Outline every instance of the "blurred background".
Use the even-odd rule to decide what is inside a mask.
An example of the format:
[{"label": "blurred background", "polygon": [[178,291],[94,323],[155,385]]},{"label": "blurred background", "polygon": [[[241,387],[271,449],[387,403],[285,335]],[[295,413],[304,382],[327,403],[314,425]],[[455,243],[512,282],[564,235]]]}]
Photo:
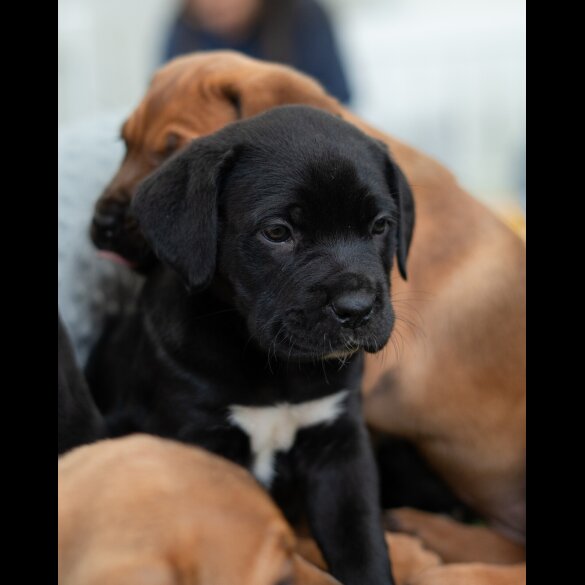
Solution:
[{"label": "blurred background", "polygon": [[[321,0],[333,30],[338,55],[348,87],[350,107],[369,122],[434,156],[450,168],[473,194],[495,208],[517,207],[525,212],[525,0],[330,0]],[[58,42],[59,76],[58,116],[60,131],[84,123],[104,114],[119,116],[120,121],[137,105],[155,68],[161,64],[169,45],[169,31],[176,22],[181,2],[170,0],[59,0]]]}]

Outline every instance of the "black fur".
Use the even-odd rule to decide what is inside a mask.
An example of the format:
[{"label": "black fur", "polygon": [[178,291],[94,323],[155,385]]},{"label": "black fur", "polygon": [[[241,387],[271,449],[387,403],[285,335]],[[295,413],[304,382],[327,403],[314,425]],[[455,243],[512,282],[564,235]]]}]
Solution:
[{"label": "black fur", "polygon": [[470,523],[477,522],[480,517],[459,499],[445,482],[429,465],[420,454],[414,444],[407,440],[392,436],[383,436],[376,440],[374,450],[380,481],[381,502],[384,509],[407,507],[450,516],[462,522]]},{"label": "black fur", "polygon": [[106,436],[106,429],[105,422],[94,402],[85,379],[76,362],[68,335],[58,314],[58,456],[79,445],[93,442]]},{"label": "black fur", "polygon": [[[230,405],[268,406],[283,402],[300,403],[349,389],[344,411],[332,424],[302,428],[291,450],[278,454],[272,494],[293,522],[295,511],[304,510],[332,573],[346,585],[381,585],[393,583],[382,529],[375,464],[361,414],[360,391],[363,351],[378,352],[387,342],[395,319],[389,300],[389,275],[395,254],[404,275],[414,220],[412,196],[404,178],[380,144],[331,114],[303,106],[287,106],[229,125],[215,134],[196,140],[141,184],[131,209],[161,263],[147,277],[136,316],[123,320],[92,358],[89,376],[99,405],[109,414],[113,434],[138,429],[200,445],[250,468],[253,459],[248,436],[227,418]],[[274,225],[288,226],[292,240],[276,243],[267,239],[282,230]]]}]

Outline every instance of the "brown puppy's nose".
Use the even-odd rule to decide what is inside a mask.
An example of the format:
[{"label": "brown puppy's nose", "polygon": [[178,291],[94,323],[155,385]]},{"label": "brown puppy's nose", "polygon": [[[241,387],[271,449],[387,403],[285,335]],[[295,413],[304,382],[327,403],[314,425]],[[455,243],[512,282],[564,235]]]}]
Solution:
[{"label": "brown puppy's nose", "polygon": [[335,297],[331,304],[331,308],[336,318],[343,326],[355,328],[366,322],[370,317],[372,312],[375,299],[375,293],[363,290],[345,292]]}]

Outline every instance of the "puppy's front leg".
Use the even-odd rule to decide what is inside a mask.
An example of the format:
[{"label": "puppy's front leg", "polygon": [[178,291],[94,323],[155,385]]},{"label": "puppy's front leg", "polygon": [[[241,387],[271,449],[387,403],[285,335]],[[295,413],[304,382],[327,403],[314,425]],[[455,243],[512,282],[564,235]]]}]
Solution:
[{"label": "puppy's front leg", "polygon": [[310,526],[314,536],[320,547],[331,573],[345,585],[394,585],[381,519],[377,474],[371,449],[365,428],[360,416],[349,412],[330,425],[302,430],[302,452],[310,454],[309,461],[305,463],[306,490],[305,494]]}]

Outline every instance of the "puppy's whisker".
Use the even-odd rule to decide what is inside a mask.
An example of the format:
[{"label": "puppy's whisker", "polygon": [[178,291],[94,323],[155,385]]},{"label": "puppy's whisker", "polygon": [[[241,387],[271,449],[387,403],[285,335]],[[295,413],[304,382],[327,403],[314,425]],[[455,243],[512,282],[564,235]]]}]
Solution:
[{"label": "puppy's whisker", "polygon": [[396,337],[393,335],[392,334],[391,340],[394,351],[396,361],[399,361],[399,357],[400,353],[398,347]]},{"label": "puppy's whisker", "polygon": [[338,356],[339,366],[338,371],[340,371],[345,365],[352,351],[349,345],[349,343],[347,339],[343,333],[341,333],[342,342],[343,342],[345,349],[346,347],[347,353],[344,355]]},{"label": "puppy's whisker", "polygon": [[423,319],[419,310],[413,305],[416,300],[411,297],[406,298],[402,299],[397,299],[391,296],[391,301],[393,305],[400,307],[405,307],[407,311],[409,311],[416,314],[422,323]]},{"label": "puppy's whisker", "polygon": [[[269,345],[267,355],[267,364],[269,369],[271,373],[274,373],[272,369],[271,358],[271,352],[273,352],[275,360],[277,359],[276,352],[276,347],[277,339],[284,327],[284,324],[281,325],[277,332],[274,336],[272,340]],[[272,322],[268,325],[272,326]]]},{"label": "puppy's whisker", "polygon": [[407,290],[409,291],[392,291],[390,294],[392,300],[411,299],[415,301],[431,301],[435,295],[426,291]]},{"label": "puppy's whisker", "polygon": [[397,315],[395,318],[397,323],[404,323],[409,329],[415,337],[421,336],[422,338],[426,339],[426,333],[424,329],[415,323],[408,319],[402,316]]},{"label": "puppy's whisker", "polygon": [[288,337],[289,347],[289,352],[287,358],[287,364],[290,363],[290,359],[293,347],[293,343],[292,338]]},{"label": "puppy's whisker", "polygon": [[376,358],[381,361],[383,367],[385,364],[387,345],[389,344],[385,344],[381,350],[376,354]]},{"label": "puppy's whisker", "polygon": [[274,355],[276,359],[276,344],[280,343],[279,337],[280,339],[281,334],[285,336],[284,337],[285,339],[287,334],[286,331],[285,325],[286,324],[282,323],[279,329],[276,334],[276,335],[274,339]]},{"label": "puppy's whisker", "polygon": [[329,382],[325,368],[325,365],[324,360],[321,360],[322,369],[326,384],[329,385]]}]

